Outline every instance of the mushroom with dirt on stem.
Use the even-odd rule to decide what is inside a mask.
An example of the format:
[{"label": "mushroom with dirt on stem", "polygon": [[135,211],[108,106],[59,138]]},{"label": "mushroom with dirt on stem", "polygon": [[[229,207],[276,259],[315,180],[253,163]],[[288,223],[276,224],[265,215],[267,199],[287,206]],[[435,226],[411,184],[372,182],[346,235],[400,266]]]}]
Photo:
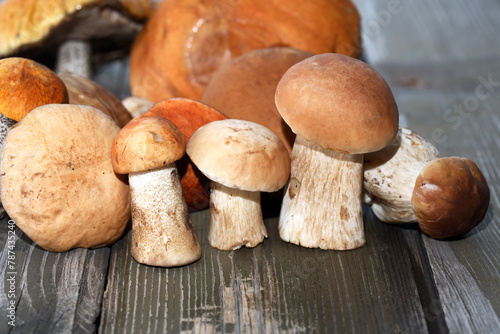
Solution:
[{"label": "mushroom with dirt on stem", "polygon": [[310,57],[292,66],[282,77],[277,87],[275,100],[278,111],[296,135],[291,154],[291,176],[285,192],[280,214],[279,229],[282,240],[306,247],[339,250],[355,249],[365,244],[362,210],[363,168],[363,154],[383,148],[395,138],[398,128],[398,109],[391,90],[383,78],[371,67],[362,61],[339,54],[322,54]]},{"label": "mushroom with dirt on stem", "polygon": [[201,258],[201,248],[188,212],[175,162],[185,154],[185,140],[177,126],[165,118],[157,116],[149,116],[134,119],[121,129],[113,141],[112,154],[113,167],[116,173],[129,175],[132,215],[132,232],[131,255],[139,263],[155,266],[168,267],[187,265]]},{"label": "mushroom with dirt on stem", "polygon": [[252,122],[233,119],[228,119],[209,123],[196,131],[188,142],[186,151],[196,166],[211,180],[210,207],[211,218],[208,239],[212,247],[223,250],[235,250],[243,246],[254,247],[261,243],[267,235],[267,230],[264,224],[260,200],[261,191],[273,192],[282,188],[288,179],[290,170],[290,159],[288,151],[279,137],[266,127]]}]

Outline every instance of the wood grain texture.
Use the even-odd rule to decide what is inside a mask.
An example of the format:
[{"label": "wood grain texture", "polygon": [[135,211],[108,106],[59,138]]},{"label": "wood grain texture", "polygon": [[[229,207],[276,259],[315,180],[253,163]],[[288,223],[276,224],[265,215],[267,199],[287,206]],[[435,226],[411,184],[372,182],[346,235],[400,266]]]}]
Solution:
[{"label": "wood grain texture", "polygon": [[5,316],[0,323],[0,332],[4,333],[9,332],[16,333],[31,332],[62,333],[75,332],[90,333],[95,332],[98,318],[100,311],[110,249],[104,248],[96,250],[78,249],[63,253],[56,253],[48,252],[35,245],[16,227],[15,232],[16,237],[13,244],[6,243],[9,227],[5,218],[0,224],[2,239],[0,259],[0,307],[4,316],[11,300],[15,302],[16,312],[15,326],[10,326]]}]

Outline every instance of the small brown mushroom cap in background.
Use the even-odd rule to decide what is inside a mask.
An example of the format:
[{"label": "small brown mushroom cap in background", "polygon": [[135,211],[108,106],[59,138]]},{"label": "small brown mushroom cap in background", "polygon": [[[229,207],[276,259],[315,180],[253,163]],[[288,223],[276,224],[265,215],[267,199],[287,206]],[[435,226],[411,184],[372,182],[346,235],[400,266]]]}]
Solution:
[{"label": "small brown mushroom cap in background", "polygon": [[488,208],[490,199],[490,191],[487,182],[482,173],[475,163],[469,159],[458,157],[445,157],[433,160],[424,167],[417,178],[412,198],[412,203],[418,219],[419,226],[423,232],[436,239],[444,239],[463,235],[479,224],[484,218]]},{"label": "small brown mushroom cap in background", "polygon": [[315,54],[289,47],[274,47],[250,51],[238,57],[215,73],[204,91],[201,101],[217,109],[230,118],[251,121],[265,126],[278,135],[290,153],[296,135],[291,131],[289,127],[282,119],[275,105],[275,92],[279,81],[286,71],[293,65]]},{"label": "small brown mushroom cap in background", "polygon": [[10,130],[5,141],[0,168],[1,200],[8,214],[31,240],[48,251],[62,252],[76,247],[93,248],[110,245],[121,236],[130,218],[130,205],[129,188],[124,180],[114,173],[110,155],[113,139],[120,129],[111,118],[93,107],[73,105],[51,104],[36,108]]},{"label": "small brown mushroom cap in background", "polygon": [[39,106],[47,104],[68,103],[68,94],[67,89],[63,81],[51,70],[45,66],[29,59],[16,57],[5,58],[0,60],[0,113],[9,118],[19,122],[24,117],[32,110]]},{"label": "small brown mushroom cap in background", "polygon": [[120,128],[124,126],[133,118],[128,111],[123,105],[121,101],[109,91],[94,81],[74,73],[68,72],[63,72],[58,75],[64,82],[68,91],[69,101],[70,104],[75,104],[91,106],[96,108],[102,111],[109,116],[113,118]]},{"label": "small brown mushroom cap in background", "polygon": [[350,0],[331,1],[327,0],[306,1],[298,0],[259,1],[253,0],[234,1],[196,0],[174,0],[161,2],[133,43],[130,59],[130,87],[133,95],[147,98],[154,102],[174,97],[183,97],[199,100],[206,86],[211,80],[213,74],[236,57],[252,50],[275,46],[289,46],[315,53],[334,52],[344,53],[350,56],[358,56],[360,51],[360,19],[356,8]]}]

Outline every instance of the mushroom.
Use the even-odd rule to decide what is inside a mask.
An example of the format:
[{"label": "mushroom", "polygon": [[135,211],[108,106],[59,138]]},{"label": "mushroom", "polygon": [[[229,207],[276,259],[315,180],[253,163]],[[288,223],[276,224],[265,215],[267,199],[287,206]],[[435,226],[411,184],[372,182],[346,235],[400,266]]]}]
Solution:
[{"label": "mushroom", "polygon": [[353,249],[364,245],[365,239],[362,216],[363,154],[381,149],[390,143],[395,138],[398,128],[398,110],[390,88],[382,77],[370,66],[359,60],[339,54],[323,54],[310,57],[294,65],[284,74],[277,87],[275,100],[278,111],[297,136],[291,154],[291,174],[282,203],[279,224],[280,237],[285,241],[306,247],[339,250]]},{"label": "mushroom", "polygon": [[264,224],[260,201],[260,192],[274,192],[283,187],[288,179],[290,170],[290,159],[288,151],[278,136],[264,126],[248,121],[232,119],[210,122],[196,131],[188,142],[186,151],[191,159],[201,171],[211,180],[210,187],[210,211],[211,217],[208,241],[212,247],[222,250],[236,250],[243,246],[254,247],[261,243],[267,235],[267,230]]},{"label": "mushroom", "polygon": [[[139,116],[161,116],[170,120],[179,128],[187,143],[195,131],[202,126],[211,122],[226,119],[226,116],[216,110],[205,104],[194,100],[183,98],[173,98],[162,101],[156,104],[145,113]],[[185,198],[190,211],[195,211],[207,208],[209,201],[208,187],[210,182],[196,167],[192,162],[188,155],[184,155],[176,164],[180,175]]]},{"label": "mushroom", "polygon": [[421,230],[432,238],[445,239],[463,235],[479,224],[484,218],[490,202],[490,191],[487,182],[482,173],[475,163],[467,158],[457,157],[446,157],[435,159],[428,163],[421,171],[416,180],[411,201],[417,217],[418,224]]},{"label": "mushroom", "polygon": [[78,104],[92,106],[102,111],[114,119],[118,126],[122,127],[128,123],[132,118],[130,114],[119,99],[109,91],[94,81],[72,72],[64,72],[59,74],[59,76],[65,84],[68,91],[69,101],[70,104]]},{"label": "mushroom", "polygon": [[35,243],[48,251],[61,252],[77,247],[94,248],[112,244],[121,236],[130,218],[129,188],[125,181],[114,173],[110,155],[113,139],[120,129],[113,120],[102,112],[92,107],[63,104],[48,104],[34,109],[9,131],[4,144],[0,168],[1,200],[8,214],[20,229]]},{"label": "mushroom", "polygon": [[375,215],[382,221],[388,223],[398,223],[415,222],[417,218],[411,203],[411,199],[416,179],[425,165],[439,156],[438,150],[428,141],[410,129],[400,128],[396,137],[390,145],[376,152],[365,154],[364,159],[364,188],[366,192],[365,203],[370,205]]},{"label": "mushroom", "polygon": [[185,154],[185,140],[179,129],[171,122],[165,118],[157,116],[150,116],[133,119],[118,133],[113,142],[112,151],[113,167],[116,173],[129,175],[132,215],[132,232],[131,255],[138,263],[156,266],[169,267],[186,265],[196,261],[201,258],[201,250],[187,207],[183,194],[175,162]]},{"label": "mushroom", "polygon": [[[39,106],[51,103],[68,103],[68,93],[64,84],[58,76],[48,68],[34,61],[28,59],[16,57],[0,59],[0,147],[1,147],[10,128],[27,115],[30,111]],[[3,216],[4,211],[0,203],[0,216]]]},{"label": "mushroom", "polygon": [[212,75],[229,63],[234,58],[252,50],[275,46],[289,46],[315,53],[332,52],[345,53],[350,56],[358,56],[360,49],[360,19],[355,5],[349,0],[332,1],[328,0],[305,1],[297,0],[257,1],[253,0],[229,1],[218,1],[178,0],[176,1],[164,1],[158,6],[134,41],[130,55],[130,86],[133,95],[144,97],[154,102],[174,97],[183,97],[200,100],[206,85],[211,81]]},{"label": "mushroom", "polygon": [[265,126],[278,135],[290,152],[294,141],[295,135],[281,117],[274,103],[274,97],[277,84],[285,72],[293,65],[302,60],[313,55],[312,53],[290,47],[274,47],[250,51],[236,58],[227,65],[216,72],[204,91],[201,101],[215,108],[230,118],[251,121]]}]

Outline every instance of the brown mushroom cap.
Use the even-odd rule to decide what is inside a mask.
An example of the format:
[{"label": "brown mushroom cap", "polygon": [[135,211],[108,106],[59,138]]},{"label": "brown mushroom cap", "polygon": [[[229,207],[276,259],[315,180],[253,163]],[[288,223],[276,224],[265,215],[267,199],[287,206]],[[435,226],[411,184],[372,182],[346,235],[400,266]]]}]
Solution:
[{"label": "brown mushroom cap", "polygon": [[315,53],[332,52],[346,53],[351,56],[359,55],[360,25],[358,12],[350,0],[331,1],[327,0],[306,1],[296,0],[258,1],[254,0],[230,1],[218,1],[179,0],[175,1],[162,1],[134,42],[131,50],[130,63],[130,84],[133,95],[144,97],[156,102],[173,97],[184,97],[199,100],[205,87],[210,81],[213,74],[236,57],[252,50],[275,46],[289,46]]},{"label": "brown mushroom cap", "polygon": [[68,103],[68,93],[64,82],[52,71],[48,68],[32,60],[18,57],[0,59],[0,113],[7,117],[16,121],[20,121],[24,117],[32,110],[39,106],[47,104]]},{"label": "brown mushroom cap", "polygon": [[1,185],[1,200],[8,214],[16,223],[36,244],[50,251],[62,252],[77,247],[94,248],[111,244],[121,236],[130,218],[130,201],[128,185],[113,172],[110,153],[113,139],[120,129],[111,118],[95,108],[85,106],[52,104],[36,108],[10,130],[5,141],[2,157],[0,177]]},{"label": "brown mushroom cap", "polygon": [[121,101],[109,91],[94,81],[70,72],[64,72],[59,74],[59,76],[65,84],[68,91],[69,101],[70,104],[78,104],[92,106],[102,111],[114,119],[117,124],[121,127],[125,126],[132,118],[132,117],[128,111],[123,105]]},{"label": "brown mushroom cap", "polygon": [[399,117],[398,109],[391,90],[384,79],[371,67],[362,61],[342,55],[329,53],[310,57],[294,65],[284,74],[277,87],[275,100],[277,108],[283,118],[295,133],[308,141],[325,149],[352,154],[360,154],[379,150],[391,143],[397,134]]},{"label": "brown mushroom cap", "polygon": [[[168,119],[174,123],[180,130],[184,136],[186,142],[188,142],[193,133],[205,124],[215,121],[226,119],[226,116],[215,109],[203,103],[194,100],[183,98],[172,98],[160,102],[156,104],[150,109],[138,117],[151,116],[160,116]],[[200,172],[187,155],[184,155],[177,163],[177,165],[185,198],[190,211],[194,211],[202,209],[208,206],[209,200],[209,196],[207,187],[210,181]]]},{"label": "brown mushroom cap", "polygon": [[216,72],[204,91],[201,101],[221,111],[230,118],[251,121],[265,126],[278,135],[290,152],[294,141],[295,135],[283,120],[276,107],[274,99],[277,85],[284,73],[293,65],[315,54],[290,47],[273,47],[250,51],[236,58],[230,63]]},{"label": "brown mushroom cap", "polygon": [[157,116],[144,117],[136,118],[129,122],[115,137],[111,151],[113,167],[116,173],[125,174],[145,171],[162,167],[178,160],[185,154],[185,141],[182,134],[175,124],[165,118]]},{"label": "brown mushroom cap", "polygon": [[482,173],[475,163],[468,159],[459,157],[446,157],[433,160],[424,167],[417,178],[412,198],[412,203],[417,216],[419,225],[423,232],[434,238],[441,239],[449,238],[465,234],[481,222],[484,218],[487,211],[490,199],[490,191],[487,182]]},{"label": "brown mushroom cap", "polygon": [[198,129],[192,136],[188,143],[186,150],[189,156],[199,169],[210,179],[227,187],[248,191],[260,191],[273,192],[282,188],[287,181],[290,173],[290,159],[289,154],[279,137],[267,128],[259,124],[243,120],[228,119],[212,122]]}]

